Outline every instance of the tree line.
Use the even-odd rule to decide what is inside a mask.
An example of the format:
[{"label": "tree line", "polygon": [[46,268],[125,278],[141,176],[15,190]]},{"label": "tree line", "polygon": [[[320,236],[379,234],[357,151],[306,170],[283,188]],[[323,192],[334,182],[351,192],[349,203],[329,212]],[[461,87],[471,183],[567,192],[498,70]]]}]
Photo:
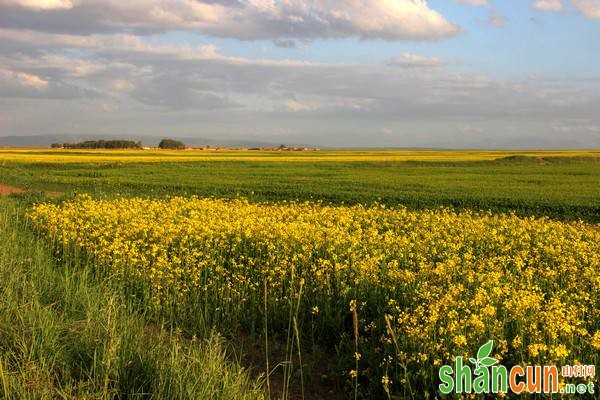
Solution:
[{"label": "tree line", "polygon": [[[50,146],[53,148],[76,149],[141,149],[143,146],[140,141],[122,140],[88,140],[83,142],[73,143],[55,143]],[[159,144],[158,147],[162,149],[168,149],[181,150],[186,148],[186,145],[181,141],[170,139],[162,139]]]},{"label": "tree line", "polygon": [[79,149],[138,149],[142,148],[142,143],[138,141],[139,142],[128,140],[90,140],[76,143],[65,143],[61,144],[57,143],[51,145],[52,148]]}]

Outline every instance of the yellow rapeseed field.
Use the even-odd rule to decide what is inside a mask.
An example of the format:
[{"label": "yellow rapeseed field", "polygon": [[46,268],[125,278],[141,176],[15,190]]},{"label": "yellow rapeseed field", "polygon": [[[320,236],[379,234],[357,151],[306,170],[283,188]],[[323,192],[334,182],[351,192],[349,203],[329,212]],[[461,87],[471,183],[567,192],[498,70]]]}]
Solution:
[{"label": "yellow rapeseed field", "polygon": [[285,161],[302,162],[373,162],[422,161],[440,162],[463,161],[479,161],[494,160],[514,156],[539,157],[585,157],[592,158],[600,156],[600,150],[547,151],[503,150],[364,150],[342,151],[331,150],[317,151],[269,151],[235,150],[226,149],[220,150],[194,150],[184,151],[162,150],[96,150],[32,149],[0,149],[0,162],[39,163],[111,163],[156,162],[226,161],[265,161],[280,162]]},{"label": "yellow rapeseed field", "polygon": [[159,308],[174,304],[213,314],[212,320],[227,320],[247,329],[262,329],[266,312],[269,330],[287,329],[291,309],[305,344],[336,345],[346,378],[355,384],[408,396],[435,390],[438,366],[452,362],[454,356],[473,354],[480,345],[492,339],[497,343],[494,356],[504,363],[528,365],[575,363],[600,364],[600,228],[582,222],[568,223],[542,218],[522,218],[512,215],[449,211],[445,209],[418,211],[380,206],[332,206],[316,203],[255,204],[242,199],[228,200],[195,198],[95,200],[85,196],[61,205],[39,204],[28,215],[38,229],[53,240],[59,250],[85,254],[125,282],[139,285],[141,294]]}]

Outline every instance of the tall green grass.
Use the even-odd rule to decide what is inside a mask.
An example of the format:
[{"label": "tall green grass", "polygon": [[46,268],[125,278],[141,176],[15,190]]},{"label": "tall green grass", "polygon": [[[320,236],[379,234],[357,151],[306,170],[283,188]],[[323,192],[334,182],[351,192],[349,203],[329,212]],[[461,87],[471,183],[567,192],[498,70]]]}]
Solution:
[{"label": "tall green grass", "polygon": [[185,337],[178,331],[153,320],[120,296],[108,278],[94,276],[92,269],[68,262],[55,260],[43,240],[38,239],[25,225],[23,205],[14,199],[3,198],[0,204],[0,399],[262,399],[265,393],[259,382],[250,378],[235,360],[230,360],[227,344],[216,334],[211,332],[203,338]]}]

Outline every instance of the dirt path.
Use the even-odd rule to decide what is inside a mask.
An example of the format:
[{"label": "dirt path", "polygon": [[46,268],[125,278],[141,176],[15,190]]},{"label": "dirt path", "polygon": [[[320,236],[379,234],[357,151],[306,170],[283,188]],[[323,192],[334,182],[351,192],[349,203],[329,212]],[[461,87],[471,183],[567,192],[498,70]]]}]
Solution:
[{"label": "dirt path", "polygon": [[18,193],[23,193],[26,191],[25,190],[15,186],[0,184],[0,196],[7,196],[11,194]]}]

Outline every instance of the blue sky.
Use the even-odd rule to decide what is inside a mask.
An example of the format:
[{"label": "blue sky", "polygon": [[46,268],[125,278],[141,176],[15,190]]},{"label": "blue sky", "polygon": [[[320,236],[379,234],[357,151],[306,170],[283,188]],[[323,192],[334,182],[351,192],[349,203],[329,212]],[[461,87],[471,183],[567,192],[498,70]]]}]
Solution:
[{"label": "blue sky", "polygon": [[238,138],[329,146],[390,146],[527,148],[600,147],[600,75],[597,71],[600,59],[600,0],[321,0],[133,0],[124,3],[116,0],[0,0],[0,136],[49,134],[148,135],[194,136],[228,140]]},{"label": "blue sky", "polygon": [[[251,41],[217,38],[189,32],[180,32],[157,36],[156,41],[164,43],[187,42],[201,44],[214,43],[225,53],[253,59],[270,58],[277,59],[310,60],[326,63],[371,63],[383,62],[400,53],[406,52],[423,54],[452,61],[451,67],[464,70],[469,68],[501,78],[521,78],[531,76],[541,76],[549,78],[568,78],[575,75],[589,77],[600,76],[598,69],[600,62],[600,22],[583,16],[571,5],[566,2],[564,12],[554,13],[534,9],[529,1],[498,1],[485,7],[475,7],[446,0],[429,1],[430,6],[439,11],[462,28],[462,33],[451,39],[409,41],[372,40],[367,41],[354,38],[316,41],[303,44],[299,43],[300,49],[279,48],[269,40]],[[504,27],[495,27],[488,21],[493,15],[506,19]]]}]

